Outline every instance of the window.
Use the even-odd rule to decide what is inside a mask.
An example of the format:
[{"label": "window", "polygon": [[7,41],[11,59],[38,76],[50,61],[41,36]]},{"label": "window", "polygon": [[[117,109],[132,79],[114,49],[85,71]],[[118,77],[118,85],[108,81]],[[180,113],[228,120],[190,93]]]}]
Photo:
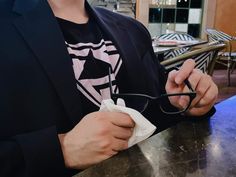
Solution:
[{"label": "window", "polygon": [[200,36],[202,19],[203,8],[203,4],[204,0],[153,0],[151,5],[150,3],[149,14],[149,24],[148,28],[152,36],[158,36],[164,33],[173,32],[175,31],[180,32],[185,32],[197,38],[198,37]]}]

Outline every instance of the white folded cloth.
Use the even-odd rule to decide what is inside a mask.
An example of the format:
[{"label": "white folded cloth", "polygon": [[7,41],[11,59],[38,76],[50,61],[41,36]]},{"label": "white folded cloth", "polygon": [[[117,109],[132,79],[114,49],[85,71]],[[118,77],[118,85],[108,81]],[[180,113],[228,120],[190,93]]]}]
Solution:
[{"label": "white folded cloth", "polygon": [[153,134],[156,129],[157,128],[142,115],[142,114],[135,110],[127,107],[125,107],[125,103],[123,99],[118,99],[116,105],[112,99],[106,99],[108,100],[103,100],[101,104],[100,111],[116,112],[120,112],[128,114],[133,120],[135,122],[135,126],[133,132],[133,133],[128,142],[128,146],[130,147],[141,141],[145,140],[146,139]]}]

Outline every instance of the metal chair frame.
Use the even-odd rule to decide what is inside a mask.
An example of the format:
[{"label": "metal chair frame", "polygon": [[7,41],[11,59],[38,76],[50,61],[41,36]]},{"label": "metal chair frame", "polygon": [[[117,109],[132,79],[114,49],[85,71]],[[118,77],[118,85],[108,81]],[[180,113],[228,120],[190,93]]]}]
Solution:
[{"label": "metal chair frame", "polygon": [[[219,31],[215,29],[206,29],[206,33],[209,41],[216,41],[219,43],[225,43],[226,45],[227,46],[225,51],[220,52],[217,59],[217,63],[221,64],[222,65],[227,67],[227,71],[228,85],[229,87],[231,84],[230,79],[230,75],[233,71],[236,65],[236,52],[233,52],[232,45],[232,41],[236,41],[236,37],[232,36],[229,35],[221,31]],[[227,63],[224,62],[226,61]]]},{"label": "metal chair frame", "polygon": [[[186,33],[169,33],[167,34],[163,34],[156,39],[161,40],[170,40],[187,41],[192,41],[196,40],[195,38],[190,35]],[[190,47],[185,47],[183,48],[167,52],[164,53],[164,60],[169,59],[167,58],[172,58],[187,52],[192,48]]]},{"label": "metal chair frame", "polygon": [[183,63],[185,60],[190,59],[190,58],[195,60],[196,64],[195,68],[197,68],[210,75],[212,75],[214,70],[215,65],[218,54],[218,52],[224,49],[226,45],[224,44],[216,44],[214,45],[206,45],[201,48],[202,49],[197,49],[186,53],[179,56],[162,61],[161,64],[168,70],[175,67],[180,67]]}]

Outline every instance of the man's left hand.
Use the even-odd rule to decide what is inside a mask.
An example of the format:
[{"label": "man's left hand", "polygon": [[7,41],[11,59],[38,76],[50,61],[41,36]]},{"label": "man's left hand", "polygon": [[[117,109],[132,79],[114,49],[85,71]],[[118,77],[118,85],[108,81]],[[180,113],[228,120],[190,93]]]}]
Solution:
[{"label": "man's left hand", "polygon": [[[175,93],[182,93],[186,92],[186,85],[184,84],[184,80],[188,79],[193,89],[194,90],[195,90],[197,94],[194,100],[193,100],[189,109],[187,112],[187,115],[194,116],[200,116],[206,114],[214,105],[216,101],[218,94],[218,89],[216,85],[212,80],[212,78],[208,75],[203,73],[198,69],[194,69],[195,65],[195,64],[194,60],[190,59],[184,62],[182,66],[178,71],[174,70],[169,73],[166,85],[166,91],[168,94]],[[171,104],[178,108],[179,108],[185,104],[186,104],[186,100],[182,99],[179,97],[176,99],[172,99],[170,100]]]}]

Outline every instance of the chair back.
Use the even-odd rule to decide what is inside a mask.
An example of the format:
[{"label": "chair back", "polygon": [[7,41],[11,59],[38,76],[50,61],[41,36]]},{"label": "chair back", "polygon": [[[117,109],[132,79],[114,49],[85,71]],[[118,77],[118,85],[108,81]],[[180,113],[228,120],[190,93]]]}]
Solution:
[{"label": "chair back", "polygon": [[[186,41],[192,41],[196,40],[196,39],[188,34],[184,33],[170,33],[168,34],[163,34],[156,39],[161,40],[169,40]],[[185,47],[180,49],[169,51],[164,53],[164,60],[175,57],[184,53],[185,53],[190,50],[190,47]]]},{"label": "chair back", "polygon": [[209,41],[220,41],[224,42],[233,40],[234,37],[231,36],[221,31],[219,31],[215,29],[206,29],[206,33],[208,36],[209,37]]},{"label": "chair back", "polygon": [[186,60],[191,58],[191,59],[195,60],[196,63],[195,68],[197,68],[210,75],[212,75],[216,61],[217,56],[219,51],[225,48],[225,44],[218,44],[214,45],[207,45],[199,49],[188,52],[179,56],[162,61],[161,63],[166,69],[170,69],[176,67],[180,67],[184,62]]},{"label": "chair back", "polygon": [[186,41],[191,41],[196,40],[195,38],[190,35],[186,33],[171,33],[167,34],[163,34],[157,38],[160,40],[171,40]]}]

